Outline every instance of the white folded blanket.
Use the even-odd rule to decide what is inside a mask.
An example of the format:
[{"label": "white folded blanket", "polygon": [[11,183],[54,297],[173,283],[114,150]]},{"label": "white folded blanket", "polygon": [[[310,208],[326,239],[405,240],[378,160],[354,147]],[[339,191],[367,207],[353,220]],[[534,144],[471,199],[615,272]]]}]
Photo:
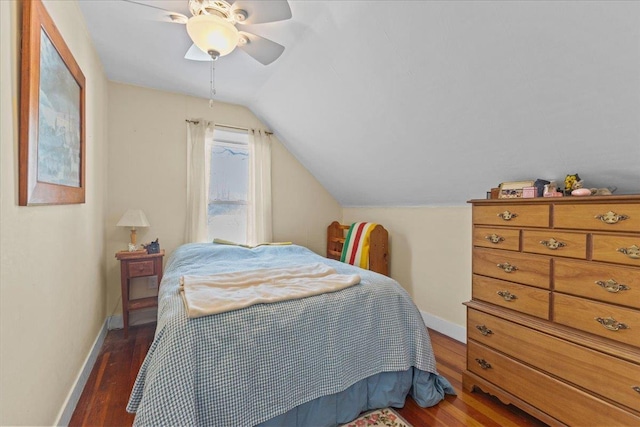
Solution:
[{"label": "white folded blanket", "polygon": [[189,275],[182,276],[180,280],[180,290],[188,313],[188,317],[193,318],[235,310],[261,303],[270,303],[307,297],[324,293],[338,291],[354,285],[360,282],[360,276],[337,274],[336,270],[326,265],[318,263],[287,268],[259,269],[255,270],[199,276]]}]

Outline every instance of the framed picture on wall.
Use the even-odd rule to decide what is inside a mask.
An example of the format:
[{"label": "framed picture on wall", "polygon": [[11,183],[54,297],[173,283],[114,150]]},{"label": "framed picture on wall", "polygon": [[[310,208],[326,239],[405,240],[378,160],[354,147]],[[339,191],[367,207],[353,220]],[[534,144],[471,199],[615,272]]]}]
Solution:
[{"label": "framed picture on wall", "polygon": [[500,184],[499,189],[499,199],[510,198],[523,198],[523,189],[526,187],[532,187],[535,181],[518,181],[516,182],[504,182]]},{"label": "framed picture on wall", "polygon": [[22,1],[23,11],[20,115],[19,172],[19,205],[65,204],[84,203],[86,183],[85,100],[85,78],[41,0]]}]

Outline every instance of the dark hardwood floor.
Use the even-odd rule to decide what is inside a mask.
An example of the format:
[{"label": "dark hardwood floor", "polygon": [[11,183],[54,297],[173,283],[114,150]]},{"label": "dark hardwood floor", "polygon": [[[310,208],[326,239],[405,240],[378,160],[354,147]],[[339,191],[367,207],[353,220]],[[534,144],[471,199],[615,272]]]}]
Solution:
[{"label": "dark hardwood floor", "polygon": [[[69,426],[131,426],[134,416],[127,413],[125,409],[135,378],[153,339],[155,324],[130,327],[128,340],[124,338],[122,330],[109,331],[91,374],[71,420]],[[545,424],[512,406],[503,404],[495,398],[482,392],[469,393],[462,389],[462,372],[465,366],[466,352],[465,345],[434,331],[430,331],[433,346],[439,372],[450,381],[457,392],[457,396],[447,396],[443,402],[431,408],[421,408],[409,397],[404,408],[397,410],[405,419],[416,427],[429,426],[485,426],[498,427],[521,426],[544,426]]]},{"label": "dark hardwood floor", "polygon": [[522,426],[547,426],[542,422],[513,406],[504,404],[494,397],[482,392],[476,392],[470,393],[462,388],[462,372],[466,366],[466,345],[430,329],[430,335],[436,359],[438,372],[449,380],[456,392],[457,396],[446,396],[444,401],[431,408],[421,408],[409,397],[406,402],[405,407],[396,411],[415,427],[428,426],[476,426],[499,427]]}]

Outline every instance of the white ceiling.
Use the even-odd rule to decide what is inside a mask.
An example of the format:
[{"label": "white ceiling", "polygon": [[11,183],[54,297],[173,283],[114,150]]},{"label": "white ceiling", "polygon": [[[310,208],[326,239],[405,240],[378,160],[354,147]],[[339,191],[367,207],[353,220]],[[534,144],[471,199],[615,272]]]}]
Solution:
[{"label": "white ceiling", "polygon": [[[250,31],[286,46],[282,57],[266,68],[239,50],[216,62],[217,99],[248,106],[343,206],[455,205],[482,196],[499,182],[541,178],[562,180],[566,174],[578,172],[588,187],[616,186],[619,193],[640,193],[640,2],[589,1],[523,2],[483,1],[290,1],[292,20],[251,26]],[[209,90],[209,64],[182,59],[191,43],[183,25],[160,22],[162,11],[117,0],[79,0],[80,6],[110,80],[208,98]],[[187,0],[157,0],[144,3],[187,14]]]}]

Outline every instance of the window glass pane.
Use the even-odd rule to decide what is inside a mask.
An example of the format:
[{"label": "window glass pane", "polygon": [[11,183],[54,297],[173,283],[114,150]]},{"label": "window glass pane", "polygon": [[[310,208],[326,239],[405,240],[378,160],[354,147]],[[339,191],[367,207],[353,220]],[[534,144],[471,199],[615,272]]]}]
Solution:
[{"label": "window glass pane", "polygon": [[209,201],[247,201],[248,177],[248,147],[244,146],[223,145],[219,145],[214,141],[211,151],[209,197]]},{"label": "window glass pane", "polygon": [[228,132],[215,130],[214,135],[214,140],[209,150],[208,227],[209,240],[219,238],[233,241],[239,243],[246,243],[247,229],[247,201],[248,189],[249,155],[247,141],[248,137],[247,133]]},{"label": "window glass pane", "polygon": [[247,227],[247,204],[242,204],[211,203],[209,206],[208,227],[209,235],[209,242],[215,238],[219,238],[232,241],[238,243],[246,243]]}]

